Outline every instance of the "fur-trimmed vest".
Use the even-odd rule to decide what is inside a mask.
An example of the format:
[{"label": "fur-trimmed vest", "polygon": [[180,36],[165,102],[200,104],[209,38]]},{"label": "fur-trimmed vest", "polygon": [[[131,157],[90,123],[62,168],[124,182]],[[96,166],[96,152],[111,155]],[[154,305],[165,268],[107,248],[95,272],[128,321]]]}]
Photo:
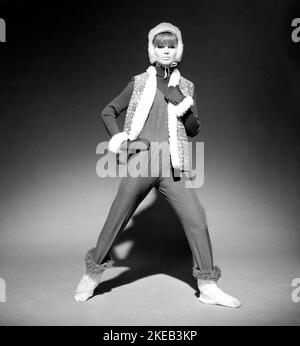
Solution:
[{"label": "fur-trimmed vest", "polygon": [[[121,144],[124,140],[132,140],[138,137],[145,123],[154,100],[156,92],[156,69],[151,65],[147,71],[134,77],[134,89],[128,106],[124,124],[124,128],[123,132],[117,134],[112,137],[109,143],[109,149],[113,152],[119,152]],[[189,170],[189,160],[188,141],[184,125],[183,124],[181,118],[193,104],[193,100],[194,86],[192,82],[182,77],[177,69],[174,69],[169,81],[168,86],[174,86],[178,85],[182,93],[185,97],[177,106],[169,102],[167,107],[168,113],[168,130],[171,159],[172,166],[176,169],[187,171]]]}]

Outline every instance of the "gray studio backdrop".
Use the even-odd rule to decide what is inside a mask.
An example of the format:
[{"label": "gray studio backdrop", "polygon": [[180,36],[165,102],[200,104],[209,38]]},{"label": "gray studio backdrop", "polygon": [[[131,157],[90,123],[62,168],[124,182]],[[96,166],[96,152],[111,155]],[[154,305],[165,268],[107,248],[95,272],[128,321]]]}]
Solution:
[{"label": "gray studio backdrop", "polygon": [[[110,140],[99,116],[105,105],[125,88],[132,76],[142,72],[149,66],[147,54],[147,32],[160,21],[169,21],[181,28],[185,45],[181,73],[194,81],[197,89],[198,108],[202,124],[201,132],[191,140],[204,142],[205,162],[205,184],[196,191],[206,210],[216,262],[230,258],[243,259],[258,266],[267,258],[276,265],[284,258],[299,264],[299,109],[299,47],[290,39],[294,1],[182,1],[171,5],[149,1],[121,2],[116,12],[107,5],[101,9],[95,4],[50,4],[36,7],[21,1],[14,5],[3,2],[3,13],[7,15],[7,42],[0,45],[1,75],[0,97],[1,131],[1,168],[0,175],[1,225],[0,257],[3,273],[11,273],[10,263],[31,259],[35,261],[69,260],[71,272],[73,258],[81,263],[85,251],[95,243],[118,187],[119,178],[99,178],[96,173],[96,165],[99,157],[96,153],[97,143]],[[132,244],[119,249],[119,258],[158,258],[157,263],[177,258],[184,260],[190,255],[184,234],[172,210],[162,198],[151,192],[128,225],[128,233],[121,236],[120,244]],[[124,113],[119,119],[120,129],[124,120]]]}]

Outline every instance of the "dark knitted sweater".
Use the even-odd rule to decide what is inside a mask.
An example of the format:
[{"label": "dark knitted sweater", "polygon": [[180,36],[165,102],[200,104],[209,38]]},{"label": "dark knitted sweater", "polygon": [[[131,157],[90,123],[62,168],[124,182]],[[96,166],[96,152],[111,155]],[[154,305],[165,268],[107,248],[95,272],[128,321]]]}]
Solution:
[{"label": "dark knitted sweater", "polygon": [[[105,107],[102,112],[102,117],[105,126],[110,136],[112,136],[120,132],[116,119],[122,112],[126,110],[129,104],[134,87],[134,77],[132,79],[124,90]],[[160,102],[165,102],[166,106],[168,101],[176,104],[182,101],[184,97],[181,92],[178,86],[176,87],[168,87],[169,79],[170,77],[168,72],[166,77],[166,71],[160,65],[156,65],[157,75],[157,92],[155,98],[160,99]],[[166,119],[167,115],[165,111],[164,118],[149,116],[141,133],[141,136],[145,135],[148,140],[166,140],[167,121]],[[186,130],[187,135],[190,137],[194,137],[200,130],[200,121],[198,115],[196,101],[196,92],[194,89],[194,105],[183,115],[182,120]]]}]

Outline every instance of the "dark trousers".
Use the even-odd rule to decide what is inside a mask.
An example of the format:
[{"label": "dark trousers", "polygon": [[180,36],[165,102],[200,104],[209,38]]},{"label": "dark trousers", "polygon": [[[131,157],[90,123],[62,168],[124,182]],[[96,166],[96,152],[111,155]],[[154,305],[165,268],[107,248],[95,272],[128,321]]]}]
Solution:
[{"label": "dark trousers", "polygon": [[[186,188],[184,176],[178,178],[174,177],[174,171],[169,161],[161,163],[161,155],[157,152],[151,152],[145,151],[137,154],[133,157],[141,162],[141,176],[135,177],[127,176],[122,178],[115,198],[109,211],[106,221],[100,234],[98,240],[94,255],[94,259],[96,263],[101,264],[106,261],[109,255],[109,251],[118,233],[123,231],[132,216],[137,208],[153,187],[154,187],[164,196],[174,209],[179,219],[184,230],[193,255],[193,265],[197,272],[210,273],[213,269],[213,253],[204,210],[198,199],[195,189],[191,188]],[[159,174],[153,177],[144,175],[149,172],[149,164],[159,165]]]}]

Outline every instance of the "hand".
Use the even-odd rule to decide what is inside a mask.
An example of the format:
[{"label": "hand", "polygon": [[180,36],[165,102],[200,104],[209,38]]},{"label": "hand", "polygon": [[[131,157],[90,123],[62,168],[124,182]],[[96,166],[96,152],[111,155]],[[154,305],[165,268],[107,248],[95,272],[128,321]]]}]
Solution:
[{"label": "hand", "polygon": [[139,138],[136,139],[128,142],[128,146],[129,152],[133,152],[142,151],[148,150],[150,146],[150,142],[147,139],[139,137]]},{"label": "hand", "polygon": [[147,139],[143,138],[138,138],[134,140],[123,141],[120,147],[120,150],[123,151],[128,151],[129,154],[135,153],[138,151],[148,150],[150,143]]},{"label": "hand", "polygon": [[128,142],[130,141],[127,140],[125,141],[123,141],[120,147],[120,150],[123,151],[125,150],[126,152],[128,147]]},{"label": "hand", "polygon": [[182,93],[178,85],[176,87],[172,86],[168,87],[168,88],[166,92],[165,97],[168,102],[170,102],[175,105],[179,104],[185,97]]}]

